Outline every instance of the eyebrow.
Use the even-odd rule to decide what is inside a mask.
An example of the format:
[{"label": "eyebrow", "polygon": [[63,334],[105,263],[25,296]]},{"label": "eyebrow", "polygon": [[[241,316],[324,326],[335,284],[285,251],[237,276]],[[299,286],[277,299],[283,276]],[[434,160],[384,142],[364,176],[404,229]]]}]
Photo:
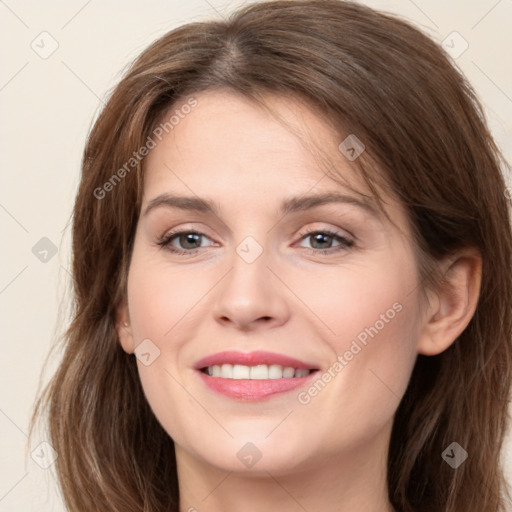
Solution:
[{"label": "eyebrow", "polygon": [[[290,213],[305,211],[323,205],[335,203],[349,204],[359,207],[371,215],[378,218],[380,217],[376,207],[373,202],[368,199],[359,199],[353,196],[334,192],[329,192],[315,195],[293,197],[286,199],[282,202],[279,214],[284,216]],[[142,216],[147,216],[151,211],[161,207],[175,208],[188,211],[194,211],[204,213],[210,213],[220,217],[220,208],[217,203],[210,199],[200,198],[196,196],[180,196],[163,193],[152,199],[148,204]]]}]

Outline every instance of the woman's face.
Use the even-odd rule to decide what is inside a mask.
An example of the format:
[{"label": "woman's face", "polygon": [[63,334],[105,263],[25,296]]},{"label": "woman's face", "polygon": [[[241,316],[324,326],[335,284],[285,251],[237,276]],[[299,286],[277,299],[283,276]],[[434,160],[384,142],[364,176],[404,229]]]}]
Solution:
[{"label": "woman's face", "polygon": [[[393,416],[408,382],[416,357],[421,325],[421,307],[416,266],[406,216],[397,204],[389,200],[388,209],[396,227],[353,192],[328,177],[298,137],[261,108],[229,92],[208,92],[196,96],[197,106],[185,110],[146,158],[144,199],[137,228],[128,280],[128,310],[131,336],[121,335],[122,347],[131,354],[136,349],[138,369],[146,397],[160,423],[176,443],[177,452],[222,469],[232,471],[270,471],[275,475],[298,471],[361,452],[387,446]],[[351,167],[350,138],[345,145],[345,154],[337,147],[342,143],[316,114],[293,101],[274,97],[271,106],[295,129],[328,153],[345,180],[362,187]],[[315,202],[312,198],[329,194],[338,201]]]}]

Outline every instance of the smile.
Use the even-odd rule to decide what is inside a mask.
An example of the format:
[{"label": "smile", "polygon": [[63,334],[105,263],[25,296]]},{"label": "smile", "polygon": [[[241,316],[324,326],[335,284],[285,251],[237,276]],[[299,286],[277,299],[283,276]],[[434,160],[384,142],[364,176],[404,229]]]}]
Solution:
[{"label": "smile", "polygon": [[283,366],[275,364],[270,365],[262,364],[253,366],[249,366],[238,364],[223,364],[205,367],[201,371],[215,378],[220,378],[240,380],[243,379],[255,380],[300,378],[308,375],[314,370],[304,369],[299,369],[288,366]]}]

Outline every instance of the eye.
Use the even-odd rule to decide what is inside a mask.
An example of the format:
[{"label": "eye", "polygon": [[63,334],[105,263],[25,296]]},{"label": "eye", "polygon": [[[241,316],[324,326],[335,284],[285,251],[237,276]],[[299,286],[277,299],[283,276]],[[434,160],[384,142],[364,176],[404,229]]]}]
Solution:
[{"label": "eye", "polygon": [[[172,231],[164,235],[156,244],[175,254],[188,255],[194,254],[204,247],[201,243],[203,238],[207,239],[206,234],[190,229]],[[354,241],[337,232],[326,229],[322,230],[315,229],[300,234],[302,240],[311,238],[313,247],[307,249],[314,253],[329,254],[340,252],[354,246]],[[181,247],[177,247],[172,243],[176,241],[180,243]],[[333,240],[338,242],[337,246],[332,246]]]},{"label": "eye", "polygon": [[[327,254],[339,252],[348,249],[354,245],[354,241],[337,232],[326,229],[321,230],[315,229],[317,230],[310,230],[304,233],[301,233],[301,240],[311,239],[313,247],[311,251],[315,253]],[[339,244],[339,245],[332,247],[332,240],[336,240]]]},{"label": "eye", "polygon": [[[163,236],[157,243],[159,246],[164,247],[171,252],[179,254],[195,254],[201,247],[201,239],[202,237],[206,238],[206,235],[197,231],[188,229],[189,230],[174,231]],[[175,247],[172,243],[175,239],[183,245],[183,249]]]}]

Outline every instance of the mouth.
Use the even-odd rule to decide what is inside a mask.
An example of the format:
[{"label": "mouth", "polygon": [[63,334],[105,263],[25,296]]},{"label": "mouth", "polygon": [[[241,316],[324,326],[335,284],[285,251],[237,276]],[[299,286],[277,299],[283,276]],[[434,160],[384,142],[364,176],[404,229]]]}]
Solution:
[{"label": "mouth", "polygon": [[245,401],[257,401],[267,399],[277,394],[283,394],[310,383],[319,369],[319,367],[284,355],[260,351],[251,353],[233,352],[222,352],[203,359],[197,363],[195,368],[204,384],[211,390],[230,398]]},{"label": "mouth", "polygon": [[306,377],[311,373],[318,370],[314,369],[295,368],[288,366],[283,366],[275,364],[269,365],[263,364],[252,366],[237,364],[226,364],[203,367],[200,371],[212,377],[239,380],[243,379],[254,380],[259,380]]}]

